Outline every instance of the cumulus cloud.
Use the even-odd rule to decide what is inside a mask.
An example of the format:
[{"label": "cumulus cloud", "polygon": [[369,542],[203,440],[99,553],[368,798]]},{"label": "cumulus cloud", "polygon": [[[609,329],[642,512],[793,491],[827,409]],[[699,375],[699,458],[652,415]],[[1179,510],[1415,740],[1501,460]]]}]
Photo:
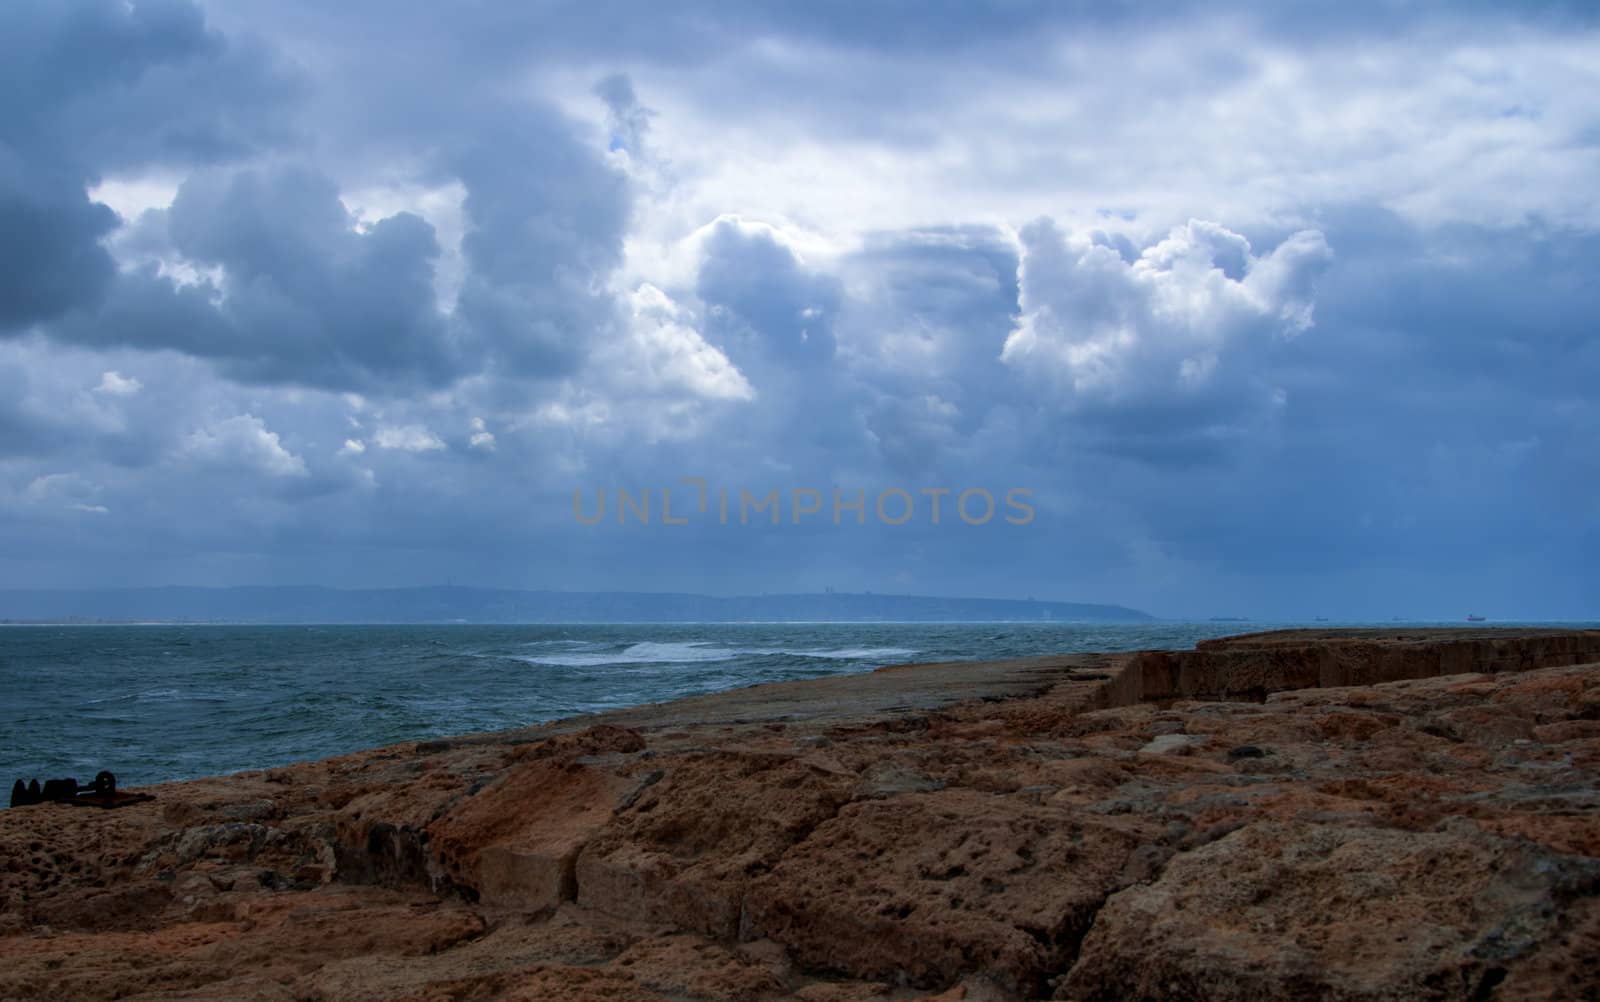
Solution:
[{"label": "cumulus cloud", "polygon": [[618,364],[626,378],[649,390],[682,393],[709,400],[753,400],[756,391],[724,353],[710,344],[692,327],[686,311],[658,288],[644,283],[630,297],[631,318],[630,333]]},{"label": "cumulus cloud", "polygon": [[137,426],[132,416],[145,408],[140,395],[98,391],[111,364],[124,364],[126,359],[111,359],[80,351],[62,352],[49,342],[37,339],[0,342],[0,455],[41,457],[62,456],[84,449],[133,461],[149,429]]},{"label": "cumulus cloud", "polygon": [[95,392],[116,397],[125,397],[135,395],[143,388],[143,384],[136,378],[124,376],[114,370],[103,371],[99,384],[95,388]]},{"label": "cumulus cloud", "polygon": [[1000,357],[1066,412],[1107,420],[1146,420],[1152,411],[1169,411],[1181,419],[1225,423],[1261,405],[1282,400],[1275,388],[1255,383],[1259,356],[1274,339],[1292,338],[1312,327],[1315,282],[1333,256],[1320,231],[1297,231],[1260,256],[1244,237],[1214,223],[1190,220],[1131,260],[1092,234],[1064,232],[1046,218],[1023,228],[1019,318]]},{"label": "cumulus cloud", "polygon": [[[214,361],[229,378],[250,382],[398,392],[439,385],[494,363],[522,376],[557,377],[572,371],[615,312],[604,282],[618,261],[629,205],[627,181],[578,135],[575,124],[545,104],[480,93],[454,95],[449,109],[417,101],[408,122],[389,122],[375,111],[393,92],[348,90],[372,105],[361,119],[364,156],[393,145],[413,152],[392,156],[382,190],[419,192],[417,209],[357,218],[344,207],[342,185],[305,155],[307,68],[288,70],[261,44],[224,36],[189,2],[120,3],[104,0],[68,13],[60,5],[26,2],[5,9],[0,80],[16,98],[0,122],[0,336],[37,328],[64,342],[176,350]],[[142,175],[161,170],[178,179],[176,199],[125,221],[86,191],[151,192]],[[454,191],[460,248],[442,272],[439,236],[420,210],[438,211],[437,191]],[[618,110],[642,129],[642,111]],[[450,304],[438,301],[439,287],[456,292]]]},{"label": "cumulus cloud", "polygon": [[120,224],[116,213],[86,196],[85,186],[104,174],[170,164],[213,163],[239,157],[285,136],[284,108],[294,93],[294,84],[261,47],[236,43],[207,28],[199,8],[182,0],[171,2],[61,4],[23,0],[0,11],[0,83],[10,98],[0,112],[0,335],[17,332],[98,302],[116,278],[114,262],[100,242]]},{"label": "cumulus cloud", "polygon": [[359,230],[330,178],[303,165],[271,168],[199,172],[183,182],[170,209],[153,211],[143,226],[164,225],[173,260],[199,276],[214,272],[219,280],[184,281],[151,264],[124,274],[98,310],[71,315],[53,329],[58,338],[90,344],[122,344],[149,349],[169,348],[218,361],[224,372],[243,381],[293,383],[340,389],[375,385],[438,384],[449,381],[467,362],[435,299],[433,261],[439,251],[432,228],[417,215],[401,212]]},{"label": "cumulus cloud", "polygon": [[377,429],[372,437],[372,441],[378,448],[415,453],[444,450],[447,446],[440,438],[420,423],[400,426],[382,426]]},{"label": "cumulus cloud", "polygon": [[208,427],[196,429],[187,436],[179,450],[182,457],[201,465],[219,469],[248,471],[274,478],[306,477],[308,469],[303,459],[286,449],[277,433],[269,430],[262,419],[251,414],[242,414],[222,420]]},{"label": "cumulus cloud", "polygon": [[471,433],[469,439],[469,447],[482,451],[491,452],[495,450],[497,441],[495,435],[487,429],[487,425],[483,418],[475,416],[470,423]]}]

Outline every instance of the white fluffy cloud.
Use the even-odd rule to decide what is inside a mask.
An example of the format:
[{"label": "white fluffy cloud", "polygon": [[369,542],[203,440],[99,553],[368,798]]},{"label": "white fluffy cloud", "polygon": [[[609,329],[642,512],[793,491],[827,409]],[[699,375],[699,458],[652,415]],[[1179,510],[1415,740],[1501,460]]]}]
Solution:
[{"label": "white fluffy cloud", "polygon": [[138,379],[131,377],[125,377],[115,370],[107,370],[102,375],[99,383],[95,388],[95,392],[111,396],[124,397],[135,395],[144,387]]},{"label": "white fluffy cloud", "polygon": [[752,401],[757,393],[737,367],[717,348],[707,342],[693,326],[687,312],[661,290],[647,283],[640,286],[630,297],[631,319],[629,334],[616,361],[625,382],[648,391],[682,394],[708,400]]},{"label": "white fluffy cloud", "polygon": [[1312,326],[1314,282],[1332,256],[1321,232],[1301,230],[1258,257],[1244,237],[1214,223],[1191,220],[1129,262],[1116,248],[1082,233],[1064,233],[1047,219],[1022,230],[1021,316],[1002,349],[1004,362],[1063,396],[1062,405],[1136,403],[1153,396],[1202,393],[1227,372],[1228,356],[1268,337],[1293,337]]},{"label": "white fluffy cloud", "polygon": [[380,426],[373,435],[372,441],[378,448],[416,453],[445,450],[446,445],[439,437],[423,425],[417,424],[395,426],[391,425]]},{"label": "white fluffy cloud", "polygon": [[494,451],[496,447],[496,436],[487,429],[487,425],[482,417],[474,416],[470,424],[471,432],[469,440],[469,447],[482,451]]},{"label": "white fluffy cloud", "polygon": [[223,469],[249,470],[275,478],[308,476],[308,469],[303,459],[286,449],[277,433],[269,430],[262,419],[247,413],[228,418],[207,428],[197,429],[188,435],[180,449],[181,455],[200,464]]}]

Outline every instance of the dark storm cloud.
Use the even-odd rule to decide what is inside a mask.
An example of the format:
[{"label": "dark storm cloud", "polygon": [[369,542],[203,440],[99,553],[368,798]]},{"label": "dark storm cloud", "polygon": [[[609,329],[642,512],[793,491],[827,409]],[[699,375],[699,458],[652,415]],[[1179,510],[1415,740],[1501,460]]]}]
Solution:
[{"label": "dark storm cloud", "polygon": [[0,335],[16,332],[96,301],[110,286],[116,268],[99,241],[119,225],[114,212],[88,199],[84,187],[110,171],[171,163],[210,162],[248,152],[285,132],[280,102],[293,88],[260,50],[234,45],[206,29],[198,8],[184,2],[66,4],[20,0],[0,10],[0,91],[8,96],[0,108]]},{"label": "dark storm cloud", "polygon": [[176,350],[217,361],[227,374],[246,382],[277,382],[336,388],[363,388],[384,381],[439,385],[449,381],[464,366],[463,352],[452,342],[434,297],[432,263],[439,250],[431,226],[413,214],[396,214],[358,233],[329,178],[300,166],[198,173],[183,184],[170,210],[152,211],[141,226],[162,231],[173,249],[198,267],[225,269],[220,288],[207,281],[181,284],[145,265],[122,274],[97,309],[77,311],[52,327],[55,338],[75,343]]},{"label": "dark storm cloud", "polygon": [[586,341],[610,325],[614,304],[601,285],[620,261],[631,202],[625,179],[599,161],[597,155],[574,139],[569,126],[554,114],[537,107],[499,106],[469,134],[456,136],[443,158],[466,188],[465,212],[471,224],[462,244],[468,270],[456,311],[478,339],[506,357],[514,369],[533,376],[556,376],[572,371],[586,349]]},{"label": "dark storm cloud", "polygon": [[[362,385],[364,378],[413,378],[424,384],[445,384],[463,365],[451,342],[434,296],[432,263],[439,250],[432,226],[409,212],[388,217],[357,234],[331,180],[312,169],[289,167],[193,176],[182,186],[168,216],[174,247],[191,263],[225,268],[224,299],[216,309],[225,334],[213,350],[228,361],[227,370],[254,381],[298,382],[339,388]],[[211,354],[202,344],[195,353]]]},{"label": "dark storm cloud", "polygon": [[738,364],[769,362],[801,367],[825,365],[832,359],[836,345],[832,328],[842,298],[837,278],[807,269],[789,248],[778,242],[769,232],[744,229],[735,222],[725,220],[717,224],[707,240],[696,291],[710,309],[707,333]]},{"label": "dark storm cloud", "polygon": [[995,403],[1006,400],[1014,385],[999,356],[1018,313],[1018,249],[1014,241],[992,226],[949,226],[871,235],[860,250],[839,264],[857,288],[845,311],[846,337],[863,385],[872,388],[863,404],[864,422],[878,455],[893,469],[905,473],[922,473],[975,436]]},{"label": "dark storm cloud", "polygon": [[21,0],[5,5],[5,31],[0,36],[0,79],[11,98],[0,115],[7,144],[36,163],[46,163],[84,182],[107,170],[159,163],[189,164],[234,158],[286,141],[290,133],[285,104],[300,92],[293,76],[260,45],[230,39],[207,27],[201,9],[187,0],[144,0],[138,4],[104,0],[70,3]]},{"label": "dark storm cloud", "polygon": [[117,226],[116,214],[104,206],[88,202],[80,187],[29,180],[9,150],[0,150],[8,163],[0,163],[0,334],[17,331],[57,316],[78,305],[95,301],[112,281],[116,265],[98,241]]},{"label": "dark storm cloud", "polygon": [[[120,225],[115,214],[87,197],[85,187],[114,172],[170,166],[184,171],[299,146],[285,110],[308,94],[309,81],[288,76],[261,45],[228,39],[208,27],[198,7],[184,2],[21,4],[6,9],[0,78],[13,96],[0,118],[0,334],[56,321],[46,332],[77,343],[175,349],[218,361],[225,373],[245,381],[370,390],[386,386],[443,385],[494,356],[514,372],[550,377],[570,372],[584,353],[586,339],[611,323],[612,303],[600,286],[618,260],[630,203],[623,179],[574,138],[569,124],[539,104],[457,94],[469,102],[415,118],[407,142],[422,154],[421,177],[460,181],[465,189],[464,279],[455,317],[446,319],[432,290],[439,247],[434,228],[414,214],[395,214],[358,233],[333,181],[315,167],[274,165],[238,170],[199,170],[185,182],[172,209],[138,226],[170,240],[166,249],[199,268],[221,267],[221,287],[177,283],[145,266],[120,276],[102,241]],[[394,95],[373,89],[355,99],[391,107]]]}]

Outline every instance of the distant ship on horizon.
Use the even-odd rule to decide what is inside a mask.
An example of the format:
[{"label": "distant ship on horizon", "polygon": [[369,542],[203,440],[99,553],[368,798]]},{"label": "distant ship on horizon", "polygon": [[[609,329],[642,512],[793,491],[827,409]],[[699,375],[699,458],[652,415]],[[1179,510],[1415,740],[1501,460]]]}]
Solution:
[{"label": "distant ship on horizon", "polygon": [[1482,622],[1486,621],[1486,617],[1474,614],[1468,614],[1465,621],[1472,622]]}]

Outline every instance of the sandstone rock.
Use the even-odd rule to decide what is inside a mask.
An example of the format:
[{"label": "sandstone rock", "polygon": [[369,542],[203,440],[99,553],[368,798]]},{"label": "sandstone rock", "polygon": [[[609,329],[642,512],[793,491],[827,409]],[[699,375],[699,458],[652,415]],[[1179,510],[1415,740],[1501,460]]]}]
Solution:
[{"label": "sandstone rock", "polygon": [[576,896],[575,866],[579,850],[609,821],[626,784],[622,777],[589,767],[544,760],[518,766],[430,826],[431,848],[453,881],[474,888],[484,906],[511,908],[532,912],[547,911]]},{"label": "sandstone rock", "polygon": [[851,792],[855,799],[876,799],[892,797],[907,793],[936,791],[945,787],[944,781],[927,775],[903,763],[885,761],[872,764]]},{"label": "sandstone rock", "polygon": [[770,868],[782,854],[849,799],[853,778],[815,770],[792,756],[721,753],[691,755],[666,769],[666,777],[649,788],[629,810],[620,813],[581,851],[575,868],[580,904],[627,919],[667,922],[691,931],[726,939],[738,935],[744,888],[752,876]]},{"label": "sandstone rock", "polygon": [[1416,832],[1260,822],[1171,861],[1157,881],[1113,894],[1101,910],[1077,960],[1055,998],[1082,999],[1177,996],[1217,999],[1268,999],[1289,994],[1347,998],[1481,997],[1497,986],[1541,945],[1561,933],[1569,906],[1600,893],[1600,860],[1559,855],[1526,843],[1487,836],[1471,826],[1453,825],[1442,831]]},{"label": "sandstone rock", "polygon": [[1138,842],[1132,835],[1097,820],[1080,818],[1015,799],[962,791],[948,791],[851,804],[784,856],[771,873],[755,882],[745,904],[751,928],[788,947],[803,965],[930,988],[948,984],[969,971],[980,971],[1017,990],[1036,991],[1038,973],[1066,962]]}]

